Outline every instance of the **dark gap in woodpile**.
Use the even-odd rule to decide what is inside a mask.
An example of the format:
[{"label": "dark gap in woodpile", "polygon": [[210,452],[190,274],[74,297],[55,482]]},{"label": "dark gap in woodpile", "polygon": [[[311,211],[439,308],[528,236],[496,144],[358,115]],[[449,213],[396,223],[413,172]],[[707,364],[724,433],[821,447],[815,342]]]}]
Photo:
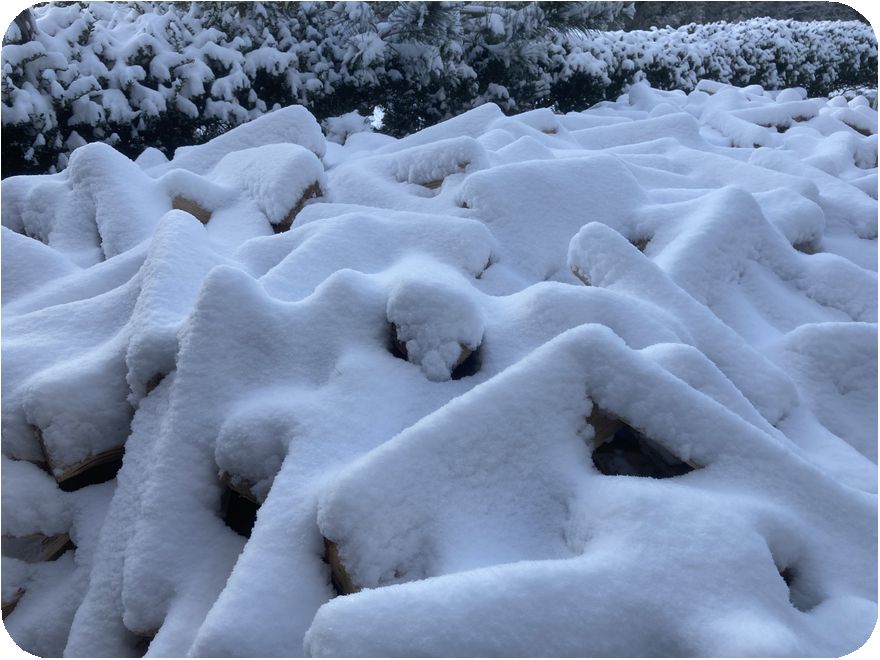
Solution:
[{"label": "dark gap in woodpile", "polygon": [[151,376],[145,384],[145,395],[149,395],[162,381],[166,374],[160,373],[162,372],[158,372]]},{"label": "dark gap in woodpile", "polygon": [[153,631],[141,632],[131,632],[131,634],[134,638],[132,649],[135,657],[144,657],[147,653],[152,642],[159,630],[151,630]]},{"label": "dark gap in woodpile", "polygon": [[800,241],[793,244],[794,249],[802,253],[809,255],[815,254],[820,251],[814,242],[808,240],[806,241]]},{"label": "dark gap in woodpile", "polygon": [[466,349],[467,353],[463,360],[460,360],[459,364],[453,368],[450,376],[452,380],[458,380],[463,378],[472,376],[479,372],[482,363],[481,356],[481,347],[473,351]]},{"label": "dark gap in woodpile", "polygon": [[60,488],[66,492],[72,492],[88,486],[107,482],[115,478],[122,465],[124,452],[123,448],[119,447],[101,453],[67,470],[61,475],[56,477]]},{"label": "dark gap in woodpile", "polygon": [[597,469],[603,474],[611,476],[628,476],[658,478],[670,478],[684,475],[698,467],[696,464],[683,461],[660,443],[646,436],[619,418],[594,408],[593,412],[588,420],[595,432],[592,459]]},{"label": "dark gap in woodpile", "polygon": [[642,252],[644,252],[647,246],[650,242],[651,238],[639,238],[641,239],[636,239],[631,242],[634,246]]},{"label": "dark gap in woodpile", "polygon": [[788,588],[789,594],[789,601],[795,608],[803,612],[810,612],[821,601],[803,589],[802,580],[800,574],[800,570],[795,566],[790,565],[785,567],[777,566],[777,570]]},{"label": "dark gap in woodpile", "polygon": [[32,425],[32,429],[45,460],[45,469],[56,481],[61,489],[66,492],[72,492],[88,486],[107,482],[115,478],[122,465],[124,452],[124,447],[120,446],[109,449],[67,466],[58,466],[51,458],[44,441],[42,431],[39,427]]},{"label": "dark gap in woodpile", "polygon": [[396,326],[391,322],[389,325],[388,341],[387,350],[395,357],[399,359],[406,360],[408,359],[405,343],[398,339],[397,330]]},{"label": "dark gap in woodpile", "polygon": [[221,498],[221,510],[223,514],[223,520],[228,527],[240,535],[249,539],[255,523],[260,504],[245,482],[235,483],[228,474],[222,473],[221,480],[223,490]]}]

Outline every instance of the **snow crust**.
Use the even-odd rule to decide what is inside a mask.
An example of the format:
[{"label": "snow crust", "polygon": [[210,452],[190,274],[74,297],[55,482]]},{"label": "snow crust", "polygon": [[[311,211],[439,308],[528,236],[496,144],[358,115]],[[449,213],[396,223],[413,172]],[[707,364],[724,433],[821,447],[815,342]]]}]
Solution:
[{"label": "snow crust", "polygon": [[[313,117],[300,107],[277,110],[168,160],[149,150],[133,162],[103,143],[78,147],[63,173],[3,180],[2,524],[4,537],[68,534],[76,549],[45,563],[3,557],[3,602],[17,602],[4,624],[19,646],[38,655],[263,656],[840,656],[863,644],[876,623],[877,361],[877,113],[857,99],[809,99],[802,89],[739,88],[703,81],[692,93],[656,91],[642,82],[616,101],[562,116],[543,109],[508,118],[491,103],[400,140],[355,130],[358,117],[327,126],[329,145]],[[606,474],[592,456],[604,417],[622,421],[686,467],[686,474],[666,479]],[[120,446],[126,453],[115,480],[66,492],[55,483],[67,469]],[[247,492],[259,510],[248,538],[228,525],[230,493]],[[330,542],[357,592],[337,596],[325,555]]]}]

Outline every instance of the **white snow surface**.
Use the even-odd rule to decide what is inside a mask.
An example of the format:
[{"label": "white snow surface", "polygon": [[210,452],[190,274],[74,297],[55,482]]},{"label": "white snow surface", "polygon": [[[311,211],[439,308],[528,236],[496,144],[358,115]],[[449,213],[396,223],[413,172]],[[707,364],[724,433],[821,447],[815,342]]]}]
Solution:
[{"label": "white snow surface", "polygon": [[[134,163],[103,143],[78,147],[63,173],[9,178],[2,182],[2,492],[4,537],[68,533],[76,548],[50,563],[3,558],[3,603],[19,600],[4,622],[16,644],[39,656],[153,656],[841,656],[861,646],[877,618],[877,113],[858,99],[808,99],[801,89],[776,91],[701,82],[692,93],[658,91],[641,82],[619,99],[562,116],[545,109],[507,118],[491,103],[401,140],[355,130],[357,121],[321,127],[301,106],[277,110],[167,161],[149,149]],[[630,425],[694,469],[669,479],[604,474],[591,457],[599,410]],[[125,459],[115,480],[66,492],[48,475],[122,445]],[[226,483],[248,487],[261,506],[249,538],[223,524]],[[358,592],[336,596],[323,540],[332,541]]]}]

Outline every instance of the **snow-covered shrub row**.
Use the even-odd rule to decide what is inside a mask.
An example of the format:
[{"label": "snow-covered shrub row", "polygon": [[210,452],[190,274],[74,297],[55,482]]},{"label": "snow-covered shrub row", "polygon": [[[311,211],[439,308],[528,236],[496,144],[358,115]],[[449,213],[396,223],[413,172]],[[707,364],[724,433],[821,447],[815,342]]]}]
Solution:
[{"label": "snow-covered shrub row", "polygon": [[170,156],[176,146],[201,142],[279,106],[302,103],[334,134],[365,127],[357,115],[331,120],[355,111],[367,117],[377,105],[385,108],[385,131],[401,136],[491,100],[509,114],[551,104],[564,112],[620,95],[633,82],[646,77],[655,87],[691,90],[698,78],[769,88],[804,86],[814,96],[850,84],[875,84],[877,51],[871,27],[859,22],[797,22],[765,19],[636,32],[584,32],[572,28],[608,26],[630,9],[626,3],[520,3],[479,5],[460,3],[121,3],[46,4],[34,8],[35,32],[30,41],[14,23],[4,39],[2,71],[2,120],[4,140],[4,174],[63,170],[71,151],[85,142],[105,141],[133,157],[146,146],[155,146]]},{"label": "snow-covered shrub row", "polygon": [[509,117],[491,102],[402,139],[356,131],[342,144],[326,141],[317,120],[300,106],[273,111],[199,146],[179,149],[171,161],[149,148],[133,162],[102,142],[77,148],[60,174],[10,177],[2,182],[2,503],[4,624],[18,645],[41,656],[515,656],[841,656],[862,644],[877,617],[877,114],[863,97],[810,98],[801,87],[774,92],[701,80],[692,93],[657,91],[641,81],[617,100],[563,115],[544,108]]}]

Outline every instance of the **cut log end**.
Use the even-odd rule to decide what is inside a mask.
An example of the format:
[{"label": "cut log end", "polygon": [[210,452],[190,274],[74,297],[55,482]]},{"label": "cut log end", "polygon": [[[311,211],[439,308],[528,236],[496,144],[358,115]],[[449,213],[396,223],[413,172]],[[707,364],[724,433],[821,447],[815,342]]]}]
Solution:
[{"label": "cut log end", "polygon": [[317,181],[307,187],[303,194],[288,214],[280,222],[272,224],[272,228],[275,234],[283,233],[289,230],[298,214],[310,200],[321,197],[324,193]]},{"label": "cut log end", "polygon": [[67,492],[78,490],[86,486],[103,483],[115,478],[123,462],[124,447],[120,445],[88,457],[72,464],[65,465],[53,460],[45,444],[42,431],[39,427],[31,425],[33,432],[45,460],[46,469],[55,479],[61,489]]},{"label": "cut log end", "polygon": [[588,286],[592,286],[591,282],[588,276],[580,271],[576,266],[572,271],[576,278],[580,280],[584,285]]},{"label": "cut log end", "polygon": [[252,485],[248,480],[238,477],[232,475],[226,471],[222,471],[220,476],[221,482],[224,486],[233,490],[246,499],[258,505],[262,503],[260,499],[252,492]]},{"label": "cut log end", "polygon": [[455,167],[444,175],[438,178],[425,181],[418,181],[408,180],[407,183],[414,183],[430,190],[437,190],[442,186],[448,176],[465,172],[470,163],[471,162],[460,162],[455,164]]},{"label": "cut log end", "polygon": [[361,587],[355,584],[344,565],[336,543],[324,537],[324,561],[330,566],[330,577],[332,586],[338,595],[346,595],[356,593],[360,591]]},{"label": "cut log end", "polygon": [[19,537],[4,535],[2,539],[2,555],[30,563],[35,563],[47,561],[54,561],[71,549],[76,549],[67,532],[48,536],[40,533]]},{"label": "cut log end", "polygon": [[651,238],[642,238],[638,239],[630,241],[639,251],[644,252],[651,240]]},{"label": "cut log end", "polygon": [[85,459],[72,465],[59,468],[53,467],[52,471],[61,489],[67,492],[75,491],[87,486],[103,483],[114,479],[122,465],[124,452],[124,447],[115,447]]},{"label": "cut log end", "polygon": [[184,197],[178,195],[173,198],[172,203],[172,208],[176,210],[180,210],[188,213],[194,216],[197,220],[203,224],[207,224],[211,218],[211,211],[207,210],[197,203]]},{"label": "cut log end", "polygon": [[4,620],[12,613],[25,592],[22,588],[18,588],[9,600],[2,602],[2,619]]}]

